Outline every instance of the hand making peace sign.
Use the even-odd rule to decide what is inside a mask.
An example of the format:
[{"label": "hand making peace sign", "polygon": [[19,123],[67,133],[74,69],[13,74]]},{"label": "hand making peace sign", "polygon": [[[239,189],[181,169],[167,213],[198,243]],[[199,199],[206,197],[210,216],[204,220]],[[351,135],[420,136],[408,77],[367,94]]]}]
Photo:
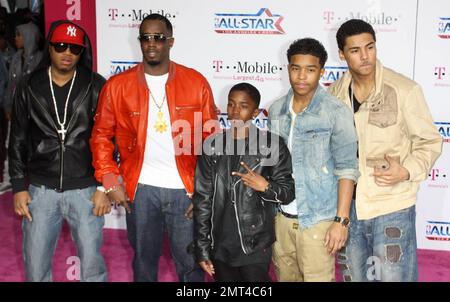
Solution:
[{"label": "hand making peace sign", "polygon": [[263,177],[259,174],[252,171],[246,163],[242,162],[240,164],[246,169],[248,173],[244,174],[236,171],[232,172],[232,175],[236,175],[240,177],[246,186],[248,186],[254,190],[260,192],[264,192],[269,184],[269,182]]}]

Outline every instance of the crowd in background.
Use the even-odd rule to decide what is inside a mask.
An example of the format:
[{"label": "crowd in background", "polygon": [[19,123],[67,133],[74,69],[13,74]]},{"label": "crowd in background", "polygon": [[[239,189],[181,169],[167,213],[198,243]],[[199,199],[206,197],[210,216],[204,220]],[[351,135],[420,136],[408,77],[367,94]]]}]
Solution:
[{"label": "crowd in background", "polygon": [[16,86],[23,76],[30,73],[37,65],[42,57],[42,52],[44,32],[44,24],[43,1],[31,1],[9,0],[7,1],[0,1],[1,6],[0,9],[0,195],[10,190],[11,186],[9,180],[6,166],[7,156],[8,127],[11,111],[12,101]]}]

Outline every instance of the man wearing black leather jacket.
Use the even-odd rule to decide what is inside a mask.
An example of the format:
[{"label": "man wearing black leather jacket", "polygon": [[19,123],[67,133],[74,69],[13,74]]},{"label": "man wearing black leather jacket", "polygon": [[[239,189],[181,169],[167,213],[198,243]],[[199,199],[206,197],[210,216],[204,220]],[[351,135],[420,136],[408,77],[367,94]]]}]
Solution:
[{"label": "man wearing black leather jacket", "polygon": [[51,264],[63,221],[68,222],[80,259],[81,281],[108,281],[104,260],[100,252],[102,241],[103,215],[110,211],[110,204],[105,194],[97,190],[89,143],[99,93],[105,81],[103,77],[92,71],[92,55],[90,41],[82,28],[68,21],[57,21],[52,24],[47,39],[43,58],[35,71],[21,81],[16,90],[13,103],[9,152],[9,171],[13,188],[15,213],[24,217],[22,225],[23,235],[23,253],[27,281],[52,281]]},{"label": "man wearing black leather jacket", "polygon": [[196,259],[204,270],[217,281],[246,281],[250,282],[271,281],[268,272],[271,259],[271,245],[275,241],[274,222],[276,205],[290,203],[295,197],[294,181],[292,175],[291,156],[283,140],[269,132],[261,131],[250,122],[258,115],[260,95],[255,87],[247,83],[241,83],[232,87],[228,96],[227,112],[231,125],[230,130],[210,137],[204,142],[203,155],[198,159],[195,175],[195,191],[193,196],[194,212],[194,243]]}]

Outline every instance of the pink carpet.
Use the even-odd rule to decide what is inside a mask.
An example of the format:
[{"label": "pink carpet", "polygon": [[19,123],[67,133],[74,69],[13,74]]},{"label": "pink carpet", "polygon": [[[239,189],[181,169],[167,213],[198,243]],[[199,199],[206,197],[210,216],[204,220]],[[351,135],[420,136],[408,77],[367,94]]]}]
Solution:
[{"label": "pink carpet", "polygon": [[[21,219],[14,214],[12,204],[12,197],[11,193],[7,193],[0,196],[0,282],[11,282],[24,281],[24,275],[23,262],[21,254],[21,242],[22,238],[21,227]],[[104,230],[104,244],[102,250],[107,265],[109,277],[109,281],[119,282],[122,281],[132,281],[132,272],[131,268],[132,250],[127,240],[126,231],[122,230]],[[450,252],[426,250],[418,250],[419,274],[419,281],[450,281]],[[67,263],[70,256],[76,256],[75,246],[72,241],[67,227],[65,225],[58,244],[53,262],[53,279],[56,281],[67,282],[72,280],[67,278],[66,274],[74,262]],[[171,259],[167,244],[165,241],[163,258],[161,256],[159,275],[160,281],[177,281],[174,264]]]}]

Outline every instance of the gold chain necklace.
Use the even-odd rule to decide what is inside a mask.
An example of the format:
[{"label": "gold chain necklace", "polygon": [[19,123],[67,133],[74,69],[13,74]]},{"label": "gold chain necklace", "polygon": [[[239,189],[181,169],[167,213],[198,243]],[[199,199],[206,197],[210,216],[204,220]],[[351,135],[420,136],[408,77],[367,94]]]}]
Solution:
[{"label": "gold chain necklace", "polygon": [[166,97],[166,96],[164,93],[164,97],[161,103],[162,104],[158,104],[155,99],[153,95],[150,90],[150,94],[151,98],[158,109],[157,117],[156,121],[154,125],[156,132],[162,133],[166,131],[168,127],[168,126],[165,120],[164,119],[164,115],[162,111],[162,107],[165,101]]}]

